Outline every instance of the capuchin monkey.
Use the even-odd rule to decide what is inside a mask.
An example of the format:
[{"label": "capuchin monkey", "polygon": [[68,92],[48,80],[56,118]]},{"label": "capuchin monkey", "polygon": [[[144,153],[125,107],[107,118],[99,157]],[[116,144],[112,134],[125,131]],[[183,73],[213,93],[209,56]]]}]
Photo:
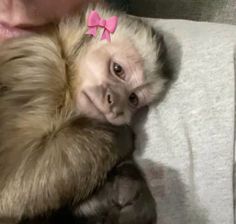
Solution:
[{"label": "capuchin monkey", "polygon": [[[102,8],[98,5],[88,7],[83,14],[70,16],[53,25],[44,33],[6,41],[0,48],[0,223],[16,224],[20,221],[34,223],[47,223],[46,219],[34,218],[49,214],[64,208],[70,212],[75,219],[67,219],[64,223],[87,223],[148,224],[155,223],[156,217],[155,202],[140,170],[132,159],[134,144],[133,131],[128,127],[134,114],[141,108],[160,98],[171,78],[165,58],[165,48],[161,37],[147,24],[139,19],[130,17],[119,12]],[[102,18],[107,19],[118,15],[118,23],[116,29],[111,35],[111,41],[101,40],[102,27],[98,27],[96,36],[88,35],[87,19],[93,9],[97,11]]]}]

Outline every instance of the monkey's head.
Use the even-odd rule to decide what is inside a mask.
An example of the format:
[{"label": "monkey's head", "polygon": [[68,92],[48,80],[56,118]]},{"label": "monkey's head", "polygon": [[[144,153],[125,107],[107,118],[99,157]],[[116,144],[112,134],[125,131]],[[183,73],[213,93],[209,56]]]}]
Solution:
[{"label": "monkey's head", "polygon": [[[133,114],[142,107],[148,105],[152,102],[160,97],[171,77],[167,68],[166,70],[165,48],[163,38],[149,25],[140,19],[131,17],[125,14],[110,10],[106,10],[96,6],[95,9],[103,19],[107,19],[113,16],[118,16],[118,22],[116,31],[111,36],[111,41],[101,40],[103,29],[98,28],[96,37],[92,37],[85,34],[88,30],[87,23],[87,18],[92,9],[90,7],[86,12],[84,18],[80,19],[80,24],[76,19],[71,23],[75,31],[77,26],[83,26],[84,35],[80,42],[73,37],[69,30],[64,34],[68,42],[67,46],[73,54],[75,63],[71,67],[75,74],[80,74],[73,78],[75,84],[74,89],[77,107],[79,111],[87,116],[109,122],[116,125],[127,123],[131,121]],[[80,49],[79,54],[76,49]]]}]

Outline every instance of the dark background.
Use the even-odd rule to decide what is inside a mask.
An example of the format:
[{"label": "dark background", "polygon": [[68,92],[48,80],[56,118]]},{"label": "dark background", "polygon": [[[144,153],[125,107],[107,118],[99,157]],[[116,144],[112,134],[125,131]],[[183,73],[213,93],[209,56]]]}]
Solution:
[{"label": "dark background", "polygon": [[179,19],[187,19],[201,21],[217,22],[221,23],[236,24],[236,0],[145,0],[106,0],[117,7],[122,9],[126,11],[131,14],[146,17],[162,18]]}]

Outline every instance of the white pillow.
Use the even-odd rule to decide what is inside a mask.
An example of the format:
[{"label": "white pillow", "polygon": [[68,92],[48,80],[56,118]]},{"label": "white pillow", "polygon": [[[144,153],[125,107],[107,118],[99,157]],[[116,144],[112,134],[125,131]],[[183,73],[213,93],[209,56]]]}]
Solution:
[{"label": "white pillow", "polygon": [[235,65],[234,61],[236,37],[236,26],[180,20],[150,20],[158,30],[162,30],[178,77],[163,101],[158,105],[151,106],[147,116],[143,116],[140,122],[136,125],[137,139],[137,150],[136,157],[145,172],[152,191],[157,201],[159,218],[158,224],[234,224],[233,185],[234,145],[235,71]]}]

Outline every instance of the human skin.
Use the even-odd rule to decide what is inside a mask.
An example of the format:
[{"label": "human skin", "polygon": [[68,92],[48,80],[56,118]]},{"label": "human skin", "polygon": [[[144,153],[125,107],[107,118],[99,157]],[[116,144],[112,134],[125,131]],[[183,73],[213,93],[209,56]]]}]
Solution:
[{"label": "human skin", "polygon": [[32,32],[39,32],[48,24],[56,21],[62,17],[66,15],[71,13],[76,10],[80,10],[84,5],[90,2],[98,2],[99,0],[45,0],[0,0],[0,41],[10,38],[28,34]]}]

